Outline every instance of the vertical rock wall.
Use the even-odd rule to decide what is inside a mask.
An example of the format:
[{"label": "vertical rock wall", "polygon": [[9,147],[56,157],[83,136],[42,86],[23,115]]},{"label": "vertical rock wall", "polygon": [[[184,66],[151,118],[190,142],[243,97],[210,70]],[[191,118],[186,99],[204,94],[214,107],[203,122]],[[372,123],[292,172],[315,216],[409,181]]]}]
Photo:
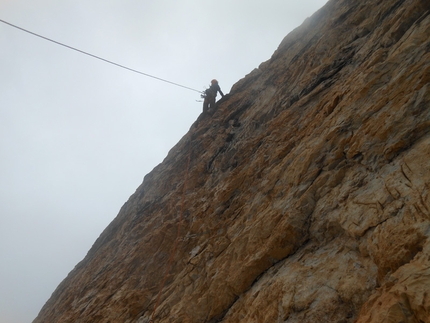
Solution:
[{"label": "vertical rock wall", "polygon": [[[151,172],[95,243],[87,255],[58,287],[33,323],[149,322],[154,313],[154,322],[416,322],[430,322],[430,196],[430,2],[426,0],[332,0],[285,38],[271,58],[234,85],[230,94],[220,101],[211,115],[201,116],[161,164]],[[167,277],[165,273],[175,245],[172,265]],[[164,277],[166,281],[157,307],[157,297]]]}]

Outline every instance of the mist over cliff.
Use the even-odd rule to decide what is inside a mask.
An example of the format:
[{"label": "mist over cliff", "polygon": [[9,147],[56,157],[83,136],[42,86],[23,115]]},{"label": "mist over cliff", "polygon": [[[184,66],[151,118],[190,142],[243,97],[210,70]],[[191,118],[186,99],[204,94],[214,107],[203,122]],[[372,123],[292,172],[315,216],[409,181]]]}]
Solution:
[{"label": "mist over cliff", "polygon": [[208,115],[201,115],[161,164],[145,177],[142,184],[124,205],[118,215],[100,236],[86,256],[57,288],[33,322],[225,322],[430,322],[430,196],[430,3],[426,0],[332,0],[284,39],[271,58],[238,82]]}]

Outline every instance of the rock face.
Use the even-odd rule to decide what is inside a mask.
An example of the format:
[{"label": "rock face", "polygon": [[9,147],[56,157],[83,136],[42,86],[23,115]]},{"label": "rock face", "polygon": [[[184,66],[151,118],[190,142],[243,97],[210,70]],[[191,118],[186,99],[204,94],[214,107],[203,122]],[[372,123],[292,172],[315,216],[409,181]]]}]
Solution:
[{"label": "rock face", "polygon": [[202,115],[161,164],[151,172],[95,243],[87,255],[58,287],[33,323],[134,322],[184,322],[355,322],[359,323],[402,322],[430,322],[430,0],[332,0],[285,38],[271,58],[234,85],[230,94],[221,100],[211,116]]}]

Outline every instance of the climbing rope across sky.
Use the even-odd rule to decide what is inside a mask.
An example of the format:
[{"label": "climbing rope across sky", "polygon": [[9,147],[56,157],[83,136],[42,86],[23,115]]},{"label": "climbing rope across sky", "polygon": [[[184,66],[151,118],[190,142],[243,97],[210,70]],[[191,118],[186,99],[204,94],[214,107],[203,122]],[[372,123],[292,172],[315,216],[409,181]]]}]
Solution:
[{"label": "climbing rope across sky", "polygon": [[136,70],[114,62],[92,54],[73,47],[57,41],[51,39],[41,35],[15,25],[0,19],[0,22],[30,34],[51,42],[56,44],[78,52],[92,57],[103,61],[108,63],[130,71],[161,81],[180,87],[193,91],[201,93],[202,91],[197,90],[177,83],[164,79]]}]

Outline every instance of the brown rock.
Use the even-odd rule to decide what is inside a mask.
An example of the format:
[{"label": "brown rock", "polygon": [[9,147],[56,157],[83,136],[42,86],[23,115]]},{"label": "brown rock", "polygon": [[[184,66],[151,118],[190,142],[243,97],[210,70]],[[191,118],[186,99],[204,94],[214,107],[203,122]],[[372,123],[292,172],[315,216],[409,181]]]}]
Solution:
[{"label": "brown rock", "polygon": [[374,323],[387,322],[430,322],[430,196],[430,2],[426,0],[347,1],[332,0],[285,38],[271,58],[234,85],[229,96],[218,103],[218,110],[210,117],[202,115],[161,164],[152,171],[91,248],[87,255],[58,287],[33,323],[68,322],[149,322],[153,314],[155,322],[344,322]]}]

